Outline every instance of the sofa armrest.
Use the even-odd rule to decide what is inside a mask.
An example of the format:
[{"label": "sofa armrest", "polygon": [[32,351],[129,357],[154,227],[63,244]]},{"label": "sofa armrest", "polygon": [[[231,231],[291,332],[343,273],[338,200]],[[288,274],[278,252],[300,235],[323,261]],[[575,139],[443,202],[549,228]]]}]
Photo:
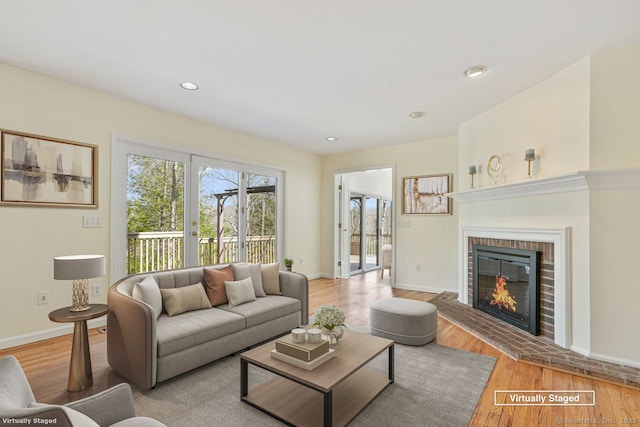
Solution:
[{"label": "sofa armrest", "polygon": [[146,389],[152,388],[156,383],[157,358],[156,317],[152,308],[146,304],[117,289],[124,281],[132,279],[125,278],[111,286],[108,293],[108,303],[110,310],[107,316],[107,357],[110,366],[121,375],[141,388]]},{"label": "sofa armrest", "polygon": [[303,326],[309,323],[309,301],[308,278],[304,275],[296,272],[280,271],[279,276],[281,290],[283,295],[286,296],[298,299],[301,303],[301,322]]},{"label": "sofa armrest", "polygon": [[65,405],[84,414],[92,419],[101,426],[108,426],[129,418],[133,418],[135,415],[132,392],[130,386],[124,382],[94,395],[75,401],[69,403]]}]

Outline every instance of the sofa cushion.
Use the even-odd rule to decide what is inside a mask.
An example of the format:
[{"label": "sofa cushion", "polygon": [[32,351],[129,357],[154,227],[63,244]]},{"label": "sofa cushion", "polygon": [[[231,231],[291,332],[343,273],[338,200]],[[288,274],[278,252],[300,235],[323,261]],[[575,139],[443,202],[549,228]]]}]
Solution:
[{"label": "sofa cushion", "polygon": [[219,269],[213,268],[204,268],[204,276],[207,287],[207,294],[212,306],[216,306],[222,304],[226,304],[228,300],[225,289],[224,281],[234,281],[233,270],[230,264],[227,266]]},{"label": "sofa cushion", "polygon": [[297,299],[284,296],[269,295],[263,298],[259,298],[254,301],[234,307],[230,307],[227,305],[218,306],[219,309],[224,310],[243,316],[246,320],[246,328],[251,327],[297,312],[301,310],[301,302]]},{"label": "sofa cushion", "polygon": [[247,302],[254,301],[256,297],[251,277],[250,277],[237,281],[225,281],[225,288],[228,299],[228,306],[233,307]]},{"label": "sofa cushion", "polygon": [[132,297],[147,304],[152,307],[155,312],[156,318],[162,313],[162,296],[158,284],[152,276],[147,276],[144,280],[135,284],[132,293]]},{"label": "sofa cushion", "polygon": [[172,289],[160,289],[164,307],[168,315],[171,316],[189,311],[211,308],[211,305],[204,289],[201,283]]},{"label": "sofa cushion", "polygon": [[270,295],[281,295],[279,276],[280,264],[278,263],[272,263],[268,264],[262,264],[261,269],[262,283],[265,294]]},{"label": "sofa cushion", "polygon": [[256,297],[262,297],[266,296],[266,295],[263,289],[262,279],[261,264],[257,263],[235,263],[231,265],[233,269],[234,280],[241,280],[246,278],[251,277],[253,284]]},{"label": "sofa cushion", "polygon": [[228,311],[211,308],[212,309],[187,312],[178,316],[170,317],[164,314],[159,317],[157,323],[157,355],[161,357],[202,344],[244,329],[246,323],[244,317]]}]

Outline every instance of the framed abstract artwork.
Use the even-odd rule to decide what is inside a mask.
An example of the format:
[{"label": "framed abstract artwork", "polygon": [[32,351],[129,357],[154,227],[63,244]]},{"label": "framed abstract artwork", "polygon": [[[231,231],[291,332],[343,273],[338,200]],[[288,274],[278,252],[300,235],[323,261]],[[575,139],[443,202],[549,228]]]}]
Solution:
[{"label": "framed abstract artwork", "polygon": [[98,146],[8,130],[1,130],[1,179],[0,204],[5,205],[54,206],[69,207],[97,208],[97,184]]},{"label": "framed abstract artwork", "polygon": [[429,214],[448,215],[452,213],[451,206],[451,199],[445,195],[452,191],[452,174],[441,174],[437,175],[433,175],[406,177],[402,178],[402,214]]}]

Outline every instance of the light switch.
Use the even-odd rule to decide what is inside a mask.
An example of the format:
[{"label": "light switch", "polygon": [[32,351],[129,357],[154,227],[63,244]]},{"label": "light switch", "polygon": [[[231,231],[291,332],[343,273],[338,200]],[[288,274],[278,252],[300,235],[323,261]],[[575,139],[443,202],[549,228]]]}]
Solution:
[{"label": "light switch", "polygon": [[86,228],[101,228],[102,226],[102,217],[98,216],[84,216],[83,219],[83,227]]},{"label": "light switch", "polygon": [[410,220],[407,218],[400,218],[397,223],[397,227],[400,228],[410,228]]}]

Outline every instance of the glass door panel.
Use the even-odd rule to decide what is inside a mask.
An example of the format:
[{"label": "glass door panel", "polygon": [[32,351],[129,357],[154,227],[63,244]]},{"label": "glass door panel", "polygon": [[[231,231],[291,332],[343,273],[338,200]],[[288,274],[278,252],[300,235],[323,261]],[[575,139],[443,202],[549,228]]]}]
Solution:
[{"label": "glass door panel", "polygon": [[128,274],[178,268],[183,267],[185,258],[184,233],[184,217],[185,163],[136,154],[127,154],[126,200],[127,208],[127,251],[126,268]]},{"label": "glass door panel", "polygon": [[246,261],[256,263],[272,263],[276,262],[277,199],[276,194],[277,178],[275,177],[251,173],[246,173],[246,181],[246,237]]},{"label": "glass door panel", "polygon": [[382,246],[392,244],[392,236],[391,232],[392,228],[392,217],[391,200],[382,200],[381,216],[380,225]]},{"label": "glass door panel", "polygon": [[369,271],[379,267],[380,261],[379,218],[379,199],[377,198],[366,197],[365,226],[365,251],[364,270]]},{"label": "glass door panel", "polygon": [[197,224],[198,228],[198,265],[207,265],[240,261],[239,240],[240,222],[239,218],[240,206],[239,192],[240,172],[202,165],[198,168],[199,174],[199,189],[198,220]]},{"label": "glass door panel", "polygon": [[362,210],[362,198],[359,196],[352,196],[350,199],[349,215],[350,245],[350,273],[361,271],[363,267],[362,260],[362,247],[361,232]]}]

